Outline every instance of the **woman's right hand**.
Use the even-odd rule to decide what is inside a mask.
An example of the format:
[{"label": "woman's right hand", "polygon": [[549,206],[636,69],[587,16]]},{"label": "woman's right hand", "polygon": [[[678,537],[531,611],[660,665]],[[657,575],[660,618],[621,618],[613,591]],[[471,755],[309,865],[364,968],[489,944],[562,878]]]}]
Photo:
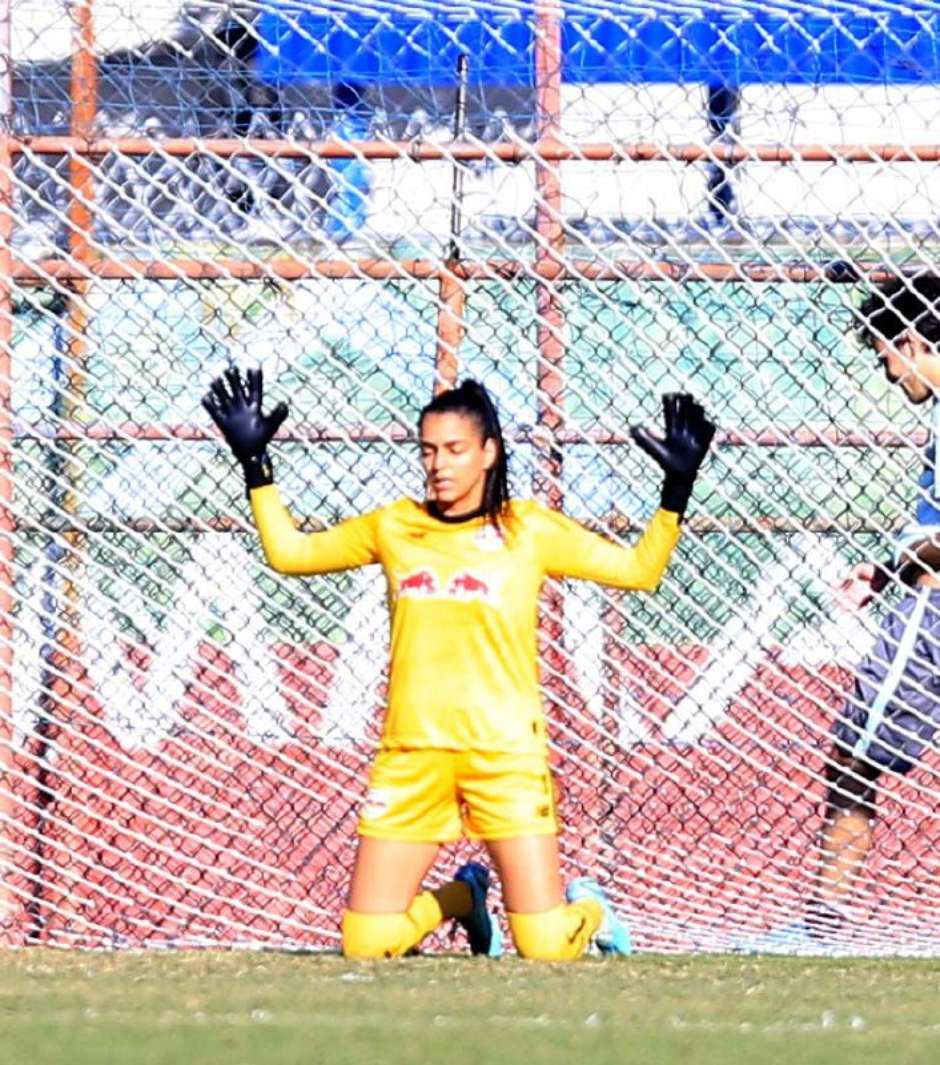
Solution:
[{"label": "woman's right hand", "polygon": [[244,384],[237,368],[232,367],[212,382],[208,393],[203,397],[202,404],[222,433],[233,454],[242,466],[249,490],[272,483],[273,476],[266,448],[289,413],[287,405],[280,402],[268,415],[262,411],[263,391],[263,376],[260,368],[250,369],[246,372]]},{"label": "woman's right hand", "polygon": [[717,428],[706,416],[703,407],[688,393],[667,393],[662,396],[665,430],[664,436],[656,435],[642,426],[631,427],[630,433],[635,443],[654,459],[665,473],[661,504],[664,509],[683,514],[688,504],[699,469],[706,456]]}]

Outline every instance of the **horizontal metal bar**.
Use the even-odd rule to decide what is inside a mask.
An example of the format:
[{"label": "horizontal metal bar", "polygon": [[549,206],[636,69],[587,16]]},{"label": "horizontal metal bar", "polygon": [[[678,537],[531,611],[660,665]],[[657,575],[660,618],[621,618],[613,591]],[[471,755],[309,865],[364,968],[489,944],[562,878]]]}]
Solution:
[{"label": "horizontal metal bar", "polygon": [[[153,535],[165,532],[198,535],[212,532],[256,534],[248,519],[225,516],[210,518],[189,518],[181,516],[163,519],[130,518],[122,522],[112,517],[77,518],[68,522],[51,522],[34,519],[17,519],[14,524],[14,532],[51,535],[99,533],[104,534],[131,533]],[[808,522],[780,517],[717,520],[704,515],[693,515],[685,520],[684,528],[699,535],[777,534],[801,532],[855,534],[892,534],[900,531],[901,527],[875,526],[863,521],[837,522],[824,516]],[[615,514],[603,519],[581,519],[588,527],[623,535],[638,532],[645,528],[645,523],[621,514]],[[304,528],[311,531],[325,526],[314,518]]]},{"label": "horizontal metal bar", "polygon": [[[785,428],[772,426],[758,431],[738,429],[718,431],[715,438],[716,446],[782,448],[787,447],[908,448],[925,446],[929,437],[928,430],[917,428],[908,433],[887,429],[868,432],[845,430],[832,426]],[[20,425],[14,427],[14,439],[18,441],[102,441],[109,442],[141,441],[156,442],[195,441],[223,443],[220,434],[209,426],[102,422],[83,425],[63,423],[48,431]],[[417,435],[414,430],[401,426],[378,427],[362,423],[346,426],[299,425],[279,430],[274,442],[416,443]],[[523,426],[506,430],[510,442],[546,446],[590,444],[599,446],[630,445],[634,442],[628,433],[596,429],[565,428],[552,433],[543,428]]]},{"label": "horizontal metal bar", "polygon": [[307,142],[290,139],[221,138],[170,137],[166,138],[124,137],[85,139],[73,136],[39,135],[7,138],[10,153],[67,154],[97,158],[110,154],[188,156],[199,154],[227,157],[245,156],[312,159],[361,158],[372,160],[410,159],[416,162],[444,160],[467,162],[493,160],[516,164],[527,161],[615,161],[652,162],[657,161],[742,163],[747,162],[771,162],[785,164],[797,162],[940,162],[940,144],[909,145],[893,143],[770,145],[712,143],[702,144],[661,144],[653,142],[599,142],[579,143],[550,138],[529,142],[520,140],[484,143],[479,141],[446,142],[374,140],[342,141],[331,139]]},{"label": "horizontal metal bar", "polygon": [[537,261],[515,260],[487,260],[451,262],[440,260],[398,260],[378,258],[348,260],[277,257],[265,261],[233,259],[178,259],[148,260],[102,257],[81,263],[68,259],[45,259],[33,263],[17,260],[13,266],[14,280],[24,283],[102,279],[119,280],[173,280],[264,279],[297,280],[320,278],[355,280],[439,280],[444,277],[466,280],[493,280],[526,277],[552,281],[608,281],[641,280],[678,283],[694,281],[780,283],[786,282],[877,283],[898,277],[900,270],[879,265],[864,270],[842,260],[820,265],[808,263],[775,264],[756,262],[728,263],[692,263],[649,260],[605,260],[563,258],[551,256]]},{"label": "horizontal metal bar", "polygon": [[[803,532],[833,534],[856,535],[865,533],[894,535],[902,530],[903,525],[891,526],[876,526],[865,520],[836,521],[824,515],[804,522],[794,517],[739,518],[719,520],[701,514],[685,517],[682,528],[700,535],[719,534],[793,534]],[[647,524],[624,515],[614,515],[599,521],[585,521],[590,527],[621,534],[641,532]]]},{"label": "horizontal metal bar", "polygon": [[[210,426],[146,424],[125,422],[116,424],[94,423],[83,425],[65,422],[48,431],[16,425],[13,437],[19,441],[94,441],[117,442],[143,441],[154,442],[199,441],[223,444],[222,436]],[[347,429],[337,426],[299,426],[289,429],[280,429],[275,441],[312,443],[323,442],[413,442],[418,439],[414,431],[400,426],[390,426],[386,429],[360,424]]]},{"label": "horizontal metal bar", "polygon": [[87,280],[98,278],[116,280],[168,280],[271,279],[296,280],[319,277],[327,278],[389,280],[437,278],[447,270],[444,264],[423,260],[366,259],[362,260],[303,260],[287,257],[272,258],[263,262],[237,259],[217,259],[213,260],[179,259],[148,260],[102,257],[80,264],[68,259],[46,259],[31,263],[18,260],[14,262],[13,275],[16,281]]},{"label": "horizontal metal bar", "polygon": [[137,533],[149,535],[165,533],[198,535],[213,532],[254,534],[255,530],[247,517],[243,519],[231,516],[218,516],[203,518],[176,516],[157,519],[129,517],[124,521],[110,517],[91,517],[86,519],[76,516],[67,521],[20,518],[15,520],[15,531],[22,533],[55,535],[97,533]]}]

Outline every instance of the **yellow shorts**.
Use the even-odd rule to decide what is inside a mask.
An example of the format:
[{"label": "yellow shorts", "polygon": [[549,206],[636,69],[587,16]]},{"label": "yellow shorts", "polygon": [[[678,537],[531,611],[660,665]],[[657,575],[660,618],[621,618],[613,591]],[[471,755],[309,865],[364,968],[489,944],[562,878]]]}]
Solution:
[{"label": "yellow shorts", "polygon": [[473,839],[491,840],[558,833],[553,780],[545,758],[541,755],[426,749],[380,751],[372,769],[369,787],[360,809],[359,834],[374,838],[415,842],[450,842],[466,835]]}]

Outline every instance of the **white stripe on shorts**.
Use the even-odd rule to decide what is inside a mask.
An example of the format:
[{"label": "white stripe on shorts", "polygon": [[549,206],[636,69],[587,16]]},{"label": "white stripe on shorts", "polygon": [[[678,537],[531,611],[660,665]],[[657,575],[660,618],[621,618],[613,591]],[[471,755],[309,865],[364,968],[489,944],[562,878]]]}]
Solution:
[{"label": "white stripe on shorts", "polygon": [[884,719],[887,706],[899,684],[919,631],[931,589],[925,586],[919,590],[917,602],[913,609],[900,641],[894,658],[869,711],[865,729],[859,736],[853,749],[853,756],[863,756],[867,753],[878,729]]}]

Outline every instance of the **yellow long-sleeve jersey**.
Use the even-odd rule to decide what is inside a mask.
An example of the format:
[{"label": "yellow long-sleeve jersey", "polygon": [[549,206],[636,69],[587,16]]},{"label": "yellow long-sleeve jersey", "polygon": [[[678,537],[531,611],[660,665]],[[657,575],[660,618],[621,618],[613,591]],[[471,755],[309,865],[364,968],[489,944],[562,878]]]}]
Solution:
[{"label": "yellow long-sleeve jersey", "polygon": [[406,498],[318,533],[300,533],[273,484],[252,491],[249,498],[268,564],[281,573],[309,575],[380,563],[387,577],[391,624],[390,680],[382,743],[386,748],[430,748],[508,752],[544,752],[545,745],[544,715],[540,696],[537,657],[537,611],[539,591],[546,576],[582,578],[621,588],[654,591],[679,537],[679,515],[659,509],[634,547],[614,544],[567,517],[532,501],[512,500],[502,534],[483,518],[450,523],[432,517],[421,503]]}]

